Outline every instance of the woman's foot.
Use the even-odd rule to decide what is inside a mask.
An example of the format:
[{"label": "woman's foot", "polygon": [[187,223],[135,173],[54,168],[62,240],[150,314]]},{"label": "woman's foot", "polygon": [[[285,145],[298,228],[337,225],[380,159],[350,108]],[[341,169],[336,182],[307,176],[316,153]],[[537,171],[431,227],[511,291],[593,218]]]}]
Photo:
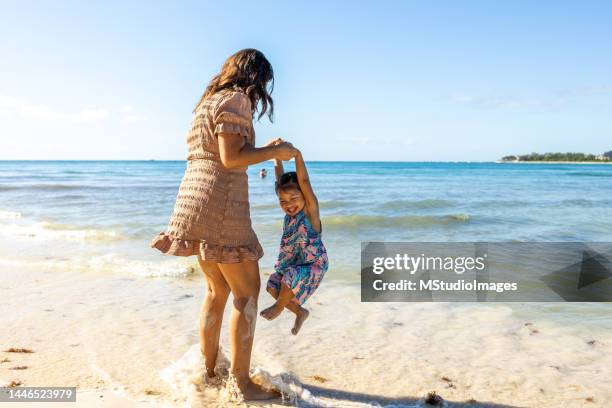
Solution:
[{"label": "woman's foot", "polygon": [[260,314],[262,317],[268,320],[272,320],[279,316],[282,311],[283,311],[284,307],[279,307],[277,303],[276,303],[271,306],[261,311]]},{"label": "woman's foot", "polygon": [[293,328],[292,327],[291,332],[293,335],[297,335],[302,326],[303,322],[307,319],[309,315],[309,311],[307,309],[300,307],[300,309],[296,315],[296,317]]},{"label": "woman's foot", "polygon": [[207,366],[206,371],[208,378],[212,378],[211,379],[216,377],[216,372],[215,374],[214,369],[209,369]]},{"label": "woman's foot", "polygon": [[213,354],[215,355],[210,356],[207,358],[203,347],[200,347],[201,352],[204,360],[204,364],[208,378],[212,378],[216,377],[215,368],[217,355],[218,351]]},{"label": "woman's foot", "polygon": [[237,385],[240,389],[243,396],[244,400],[248,401],[259,400],[267,400],[281,397],[281,393],[275,390],[267,390],[249,380],[243,386]]}]

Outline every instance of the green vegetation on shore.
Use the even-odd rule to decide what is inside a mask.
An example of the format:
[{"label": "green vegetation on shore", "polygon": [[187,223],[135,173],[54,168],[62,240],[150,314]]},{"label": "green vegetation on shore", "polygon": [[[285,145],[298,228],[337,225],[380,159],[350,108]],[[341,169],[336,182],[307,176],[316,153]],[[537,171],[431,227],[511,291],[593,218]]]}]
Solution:
[{"label": "green vegetation on shore", "polygon": [[500,161],[509,162],[517,161],[520,162],[531,162],[529,161],[546,162],[548,161],[553,162],[612,162],[612,151],[609,151],[600,155],[580,153],[574,153],[570,152],[566,153],[546,153],[542,154],[538,153],[534,153],[523,155],[514,155],[504,156]]}]

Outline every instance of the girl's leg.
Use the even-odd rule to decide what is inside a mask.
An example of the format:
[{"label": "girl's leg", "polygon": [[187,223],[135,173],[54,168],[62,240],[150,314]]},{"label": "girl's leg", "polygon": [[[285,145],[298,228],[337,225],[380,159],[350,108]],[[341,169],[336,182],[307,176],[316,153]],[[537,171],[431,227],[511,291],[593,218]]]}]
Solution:
[{"label": "girl's leg", "polygon": [[276,318],[290,302],[294,297],[294,293],[285,283],[281,282],[280,287],[280,291],[276,298],[276,302],[271,306],[265,309],[261,312],[261,316],[269,320],[272,320]]},{"label": "girl's leg", "polygon": [[[285,307],[289,310],[295,314],[298,314],[299,310],[304,308],[297,304],[298,303],[292,302],[290,301]],[[265,290],[272,295],[274,299],[277,299],[279,295],[278,291],[273,288],[269,287]]]},{"label": "girl's leg", "polygon": [[257,315],[257,303],[260,286],[259,264],[255,261],[246,261],[238,264],[218,264],[221,273],[227,282],[234,297],[230,324],[231,360],[231,373],[235,378],[245,400],[258,400],[275,398],[281,395],[277,392],[267,391],[252,382],[249,376],[250,361]]},{"label": "girl's leg", "polygon": [[[290,301],[285,307],[296,315],[296,317],[293,328],[291,330],[292,335],[297,335],[303,323],[309,316],[309,311],[298,304],[294,302]],[[277,290],[271,287],[268,287],[267,290],[276,300],[279,294]]]},{"label": "girl's leg", "polygon": [[222,324],[223,314],[230,289],[219,269],[216,263],[203,261],[198,255],[198,261],[207,281],[207,290],[204,301],[201,308],[200,321],[200,347],[205,359],[206,370],[209,377],[215,377],[214,369],[217,359],[221,326]]}]

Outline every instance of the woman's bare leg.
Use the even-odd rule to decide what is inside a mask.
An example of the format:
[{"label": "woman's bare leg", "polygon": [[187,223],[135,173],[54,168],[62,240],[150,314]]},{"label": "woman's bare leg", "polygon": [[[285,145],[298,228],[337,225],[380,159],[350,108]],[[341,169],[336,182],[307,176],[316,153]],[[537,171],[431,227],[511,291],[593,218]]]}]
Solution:
[{"label": "woman's bare leg", "polygon": [[245,400],[259,400],[279,397],[280,393],[267,391],[253,383],[250,379],[249,372],[252,348],[257,316],[257,304],[260,287],[260,279],[258,263],[254,261],[247,261],[237,264],[218,264],[220,271],[228,284],[234,297],[232,314],[230,321],[231,365],[231,373],[235,378]]},{"label": "woman's bare leg", "polygon": [[198,255],[198,261],[206,279],[207,285],[207,291],[201,308],[200,321],[200,347],[205,359],[206,370],[209,377],[215,377],[214,370],[218,355],[220,331],[221,329],[224,310],[230,289],[216,263],[203,261]]}]

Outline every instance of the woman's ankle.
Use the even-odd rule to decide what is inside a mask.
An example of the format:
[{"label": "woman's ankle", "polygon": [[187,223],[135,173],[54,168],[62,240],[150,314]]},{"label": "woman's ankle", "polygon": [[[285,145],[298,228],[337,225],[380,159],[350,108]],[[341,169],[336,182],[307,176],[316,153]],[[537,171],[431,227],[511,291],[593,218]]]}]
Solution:
[{"label": "woman's ankle", "polygon": [[216,365],[216,361],[218,354],[216,353],[212,356],[207,356],[202,347],[201,349],[204,359],[204,364],[206,371],[206,372],[209,377],[212,377],[216,376],[215,369]]},{"label": "woman's ankle", "polygon": [[247,376],[242,375],[238,375],[234,373],[231,373],[231,375],[234,379],[237,386],[241,389],[247,386],[252,382],[250,378],[250,376],[246,375]]}]

